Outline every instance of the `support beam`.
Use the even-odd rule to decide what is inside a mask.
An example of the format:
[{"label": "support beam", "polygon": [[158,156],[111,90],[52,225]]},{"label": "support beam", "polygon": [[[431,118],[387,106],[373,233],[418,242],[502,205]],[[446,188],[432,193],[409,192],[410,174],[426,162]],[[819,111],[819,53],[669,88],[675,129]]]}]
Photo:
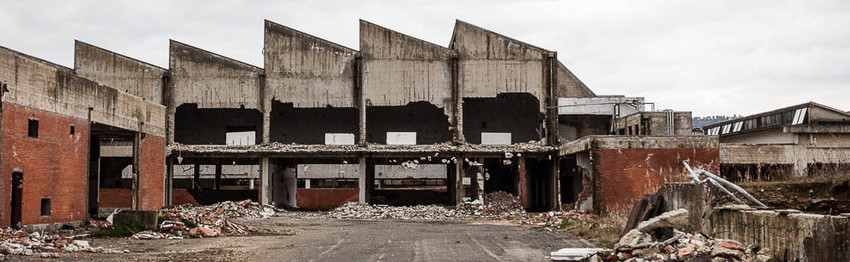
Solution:
[{"label": "support beam", "polygon": [[131,194],[132,196],[131,206],[133,210],[140,210],[140,176],[141,154],[141,132],[135,132],[133,138],[133,144],[132,169],[133,177]]},{"label": "support beam", "polygon": [[454,110],[453,119],[455,130],[455,141],[459,143],[464,143],[465,139],[463,131],[463,107],[462,100],[463,102],[462,92],[461,88],[459,84],[459,59],[457,53],[453,52],[451,61],[452,65],[451,70],[451,78],[452,96],[454,104]]},{"label": "support beam", "polygon": [[166,173],[166,180],[165,197],[165,201],[164,206],[171,206],[173,203],[173,179],[174,181],[173,174],[173,164],[174,160],[172,156],[167,158]]},{"label": "support beam", "polygon": [[260,193],[259,191],[260,201],[258,201],[262,204],[271,204],[272,200],[271,193],[270,159],[267,157],[263,157],[260,162],[261,180]]},{"label": "support beam", "polygon": [[197,190],[201,189],[200,182],[200,165],[196,163],[195,165],[194,163],[193,184],[193,189]]},{"label": "support beam", "polygon": [[357,91],[357,102],[359,113],[359,145],[364,146],[366,145],[366,101],[366,91],[363,87],[362,78],[363,73],[362,70],[362,58],[360,53],[356,53],[355,56],[354,67],[355,65],[354,82],[355,88],[353,89]]},{"label": "support beam", "polygon": [[530,208],[529,195],[530,191],[528,186],[527,179],[526,161],[525,157],[518,157],[518,192],[522,206],[526,209]]},{"label": "support beam", "polygon": [[359,193],[358,197],[360,203],[368,203],[368,188],[367,161],[365,156],[360,156],[359,161],[359,175],[358,179]]},{"label": "support beam", "polygon": [[559,181],[560,175],[560,162],[557,155],[550,155],[551,159],[551,165],[550,176],[548,181],[549,185],[548,189],[549,195],[549,204],[548,210],[560,210],[560,185]]},{"label": "support beam", "polygon": [[222,165],[220,164],[216,164],[215,167],[215,176],[214,189],[217,190],[221,190],[222,180]]}]

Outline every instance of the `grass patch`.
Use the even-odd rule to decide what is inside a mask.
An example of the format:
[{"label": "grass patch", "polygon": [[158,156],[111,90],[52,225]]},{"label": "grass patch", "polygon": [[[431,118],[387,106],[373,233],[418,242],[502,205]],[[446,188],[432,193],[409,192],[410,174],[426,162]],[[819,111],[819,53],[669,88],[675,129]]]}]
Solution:
[{"label": "grass patch", "polygon": [[106,238],[111,237],[128,237],[138,232],[146,230],[146,228],[140,224],[136,222],[132,221],[122,221],[122,222],[107,228],[100,229],[98,232],[94,234],[94,237]]},{"label": "grass patch", "polygon": [[577,236],[591,241],[602,247],[612,248],[618,242],[623,229],[627,221],[628,215],[628,211],[618,211],[600,215],[593,215],[588,218],[576,219],[567,219],[554,226],[559,230],[565,231]]}]

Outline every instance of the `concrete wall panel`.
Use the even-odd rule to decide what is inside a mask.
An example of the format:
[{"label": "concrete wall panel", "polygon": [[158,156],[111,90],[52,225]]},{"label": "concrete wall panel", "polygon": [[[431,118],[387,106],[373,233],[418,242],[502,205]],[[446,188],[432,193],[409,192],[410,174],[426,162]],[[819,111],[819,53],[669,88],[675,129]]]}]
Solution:
[{"label": "concrete wall panel", "polygon": [[163,76],[168,70],[149,64],[113,52],[79,41],[75,41],[75,50],[74,71],[79,75],[85,78],[90,79],[102,84],[142,98],[156,104],[164,104],[163,97]]},{"label": "concrete wall panel", "polygon": [[197,103],[199,108],[246,108],[259,109],[262,104],[259,100],[261,92],[261,79],[262,69],[207,51],[175,41],[171,41],[170,52],[170,63],[173,107],[186,103]]},{"label": "concrete wall panel", "polygon": [[286,103],[293,103],[295,108],[310,107],[356,107],[356,97],[354,86],[354,66],[355,50],[336,44],[266,20],[265,26],[264,65],[266,74],[267,88],[267,99],[272,99]]}]

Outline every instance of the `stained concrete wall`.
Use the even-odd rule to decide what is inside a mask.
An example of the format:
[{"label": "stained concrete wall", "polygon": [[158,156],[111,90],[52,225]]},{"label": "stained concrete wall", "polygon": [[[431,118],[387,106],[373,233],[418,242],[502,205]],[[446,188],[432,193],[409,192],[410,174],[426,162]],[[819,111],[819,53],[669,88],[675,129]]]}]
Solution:
[{"label": "stained concrete wall", "polygon": [[556,97],[581,97],[585,98],[590,97],[594,97],[597,95],[591,90],[561,62],[559,60],[557,71],[557,80]]},{"label": "stained concrete wall", "polygon": [[671,184],[663,187],[656,193],[662,197],[662,212],[683,208],[689,210],[689,230],[704,232],[712,237],[737,240],[747,245],[754,245],[766,250],[778,261],[850,261],[850,217],[801,213],[777,210],[758,210],[740,206],[714,207],[718,194],[717,190],[702,185],[682,184]]},{"label": "stained concrete wall", "polygon": [[499,93],[530,93],[541,101],[539,111],[544,112],[544,101],[546,101],[545,80],[545,65],[549,52],[543,49],[458,20],[455,26],[451,46],[457,52],[459,59],[459,86],[463,97],[494,97]]},{"label": "stained concrete wall", "polygon": [[80,119],[89,119],[89,114],[93,122],[134,131],[138,131],[163,137],[165,133],[165,107],[132,95],[75,75],[71,69],[63,67],[4,48],[0,48],[0,81],[5,81],[8,85],[9,92],[3,95],[3,102],[15,104]]},{"label": "stained concrete wall", "polygon": [[164,77],[168,70],[143,62],[79,41],[75,41],[74,71],[77,75],[142,98],[152,103],[164,105],[163,95]]},{"label": "stained concrete wall", "polygon": [[355,70],[354,71],[355,50],[339,45],[270,21],[265,21],[264,55],[267,91],[266,98],[286,103],[293,103],[295,108],[310,107],[356,107],[358,96],[354,88]]},{"label": "stained concrete wall", "polygon": [[193,103],[198,104],[198,108],[251,108],[260,109],[261,79],[262,69],[195,47],[172,40],[170,44],[170,65],[172,90],[171,95],[172,105],[176,107],[186,103]]},{"label": "stained concrete wall", "polygon": [[447,48],[434,44],[361,20],[360,25],[360,47],[363,60],[363,86],[366,90],[367,106],[404,106],[411,102],[426,101],[444,110],[447,117],[453,114],[451,75],[451,50]]}]

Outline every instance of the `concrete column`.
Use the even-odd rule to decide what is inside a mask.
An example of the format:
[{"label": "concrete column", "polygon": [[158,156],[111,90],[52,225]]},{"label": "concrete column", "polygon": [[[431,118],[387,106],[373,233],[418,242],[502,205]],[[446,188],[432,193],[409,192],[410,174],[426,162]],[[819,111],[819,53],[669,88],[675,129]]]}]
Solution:
[{"label": "concrete column", "polygon": [[549,199],[550,207],[549,205],[549,210],[560,210],[560,185],[559,181],[560,163],[559,159],[556,155],[552,157],[552,162],[549,183],[548,191],[550,192]]},{"label": "concrete column", "polygon": [[359,113],[359,143],[362,147],[366,145],[366,111],[367,107],[366,102],[366,89],[363,85],[362,80],[362,58],[359,52],[355,56],[355,78],[354,82],[355,88],[358,92],[357,96],[357,102]]},{"label": "concrete column", "polygon": [[266,78],[264,74],[260,76],[261,89],[259,93],[259,103],[262,107],[263,118],[262,131],[262,143],[266,144],[270,143],[270,123],[271,103],[272,105],[271,97],[266,87]]},{"label": "concrete column", "polygon": [[360,156],[359,161],[359,175],[358,179],[359,191],[359,203],[368,203],[368,179],[367,170],[368,170],[367,166],[368,164],[365,156]]},{"label": "concrete column", "polygon": [[528,187],[527,182],[526,162],[525,157],[518,157],[518,193],[520,198],[520,202],[521,202],[524,208],[528,209],[530,204],[529,199],[529,191]]},{"label": "concrete column", "polygon": [[196,163],[194,166],[193,188],[196,189],[196,190],[201,188],[200,183],[200,165]]},{"label": "concrete column", "polygon": [[214,189],[217,190],[221,190],[222,169],[222,165],[220,164],[216,164],[215,167],[215,176]]},{"label": "concrete column", "polygon": [[455,130],[455,140],[460,143],[464,143],[465,139],[463,131],[463,99],[461,87],[459,83],[459,58],[456,53],[452,53],[452,60],[451,77],[452,91],[452,96],[454,104],[454,115],[453,119]]},{"label": "concrete column", "polygon": [[270,159],[267,157],[262,157],[260,163],[261,179],[261,183],[259,195],[260,197],[259,202],[263,204],[271,204],[271,184]]},{"label": "concrete column", "polygon": [[462,156],[459,156],[455,164],[455,173],[456,171],[455,180],[455,195],[454,195],[457,205],[463,203],[463,199],[464,193],[463,188],[463,177],[465,176],[463,166]]},{"label": "concrete column", "polygon": [[165,201],[164,206],[171,206],[173,203],[173,157],[168,157],[167,159],[166,172],[166,180],[165,197]]},{"label": "concrete column", "polygon": [[132,190],[132,203],[131,205],[133,210],[140,210],[140,196],[139,192],[140,188],[140,176],[141,154],[141,132],[135,132],[134,135],[132,149],[133,147],[132,168],[133,173]]}]

